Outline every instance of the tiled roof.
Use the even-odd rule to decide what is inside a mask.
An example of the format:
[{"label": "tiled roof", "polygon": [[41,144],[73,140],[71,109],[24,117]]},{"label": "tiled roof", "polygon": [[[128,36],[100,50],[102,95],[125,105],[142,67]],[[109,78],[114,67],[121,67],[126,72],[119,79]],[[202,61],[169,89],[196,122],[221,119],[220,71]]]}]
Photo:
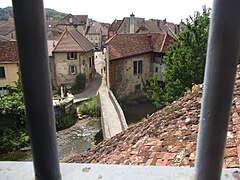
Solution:
[{"label": "tiled roof", "polygon": [[[170,166],[194,166],[196,155],[196,145],[202,98],[202,89],[200,85],[195,85],[190,92],[186,93],[186,95],[163,109],[153,114],[149,117],[136,124],[125,131],[111,138],[100,143],[95,147],[80,155],[75,155],[68,159],[67,162],[90,163],[137,165]],[[240,148],[240,77],[240,66],[238,66],[238,70],[235,85],[227,137],[223,166],[225,168],[239,168]]]},{"label": "tiled roof", "polygon": [[52,28],[59,22],[57,20],[46,20],[46,22],[47,30],[48,28]]},{"label": "tiled roof", "polygon": [[17,46],[17,42],[15,41],[5,41],[1,42],[0,40],[0,63],[5,62],[14,62],[19,61]]},{"label": "tiled roof", "polygon": [[0,25],[6,23],[6,21],[1,21],[0,19]]},{"label": "tiled roof", "polygon": [[0,41],[11,41],[12,39],[10,37],[2,35],[0,35]]},{"label": "tiled roof", "polygon": [[110,25],[108,30],[111,31],[117,31],[121,24],[122,24],[123,20],[114,20],[114,22]]},{"label": "tiled roof", "polygon": [[106,37],[108,29],[104,26],[102,24],[104,23],[94,22],[90,27],[89,25],[86,33],[86,35],[95,35],[100,34],[100,31],[102,31],[102,35],[104,36],[105,35]]},{"label": "tiled roof", "polygon": [[10,19],[4,23],[0,25],[0,35],[7,35],[15,29],[14,21],[12,17],[11,19]]},{"label": "tiled roof", "polygon": [[51,57],[52,55],[52,51],[53,51],[55,47],[58,42],[59,41],[51,40],[47,40],[48,50],[48,56]]},{"label": "tiled roof", "polygon": [[[153,51],[154,52],[165,52],[165,51],[169,45],[173,40],[173,38],[168,35],[163,33],[150,33],[146,34],[117,34],[108,41],[107,44],[109,48],[109,60],[111,60],[132,56],[149,52]],[[169,36],[167,39],[165,36]]]},{"label": "tiled roof", "polygon": [[87,30],[86,35],[92,34],[96,35],[94,34],[99,34],[102,27],[102,26],[99,22],[95,22],[88,28],[88,32]]},{"label": "tiled roof", "polygon": [[86,24],[88,17],[88,15],[75,15],[75,16],[81,24]]},{"label": "tiled roof", "polygon": [[[86,16],[79,15],[75,16],[71,14],[69,14],[67,15],[56,24],[59,25],[83,25],[84,23],[85,22],[81,22],[84,18]],[[72,18],[72,22],[69,22],[69,18]]]},{"label": "tiled roof", "polygon": [[87,52],[94,49],[94,47],[90,41],[86,38],[79,32],[74,28],[66,28],[59,40],[53,52]]},{"label": "tiled roof", "polygon": [[140,31],[145,32],[143,31],[152,32],[156,32],[154,33],[159,32],[163,32],[159,27],[156,21],[146,20],[145,21],[145,25],[140,27],[139,31],[142,32]]},{"label": "tiled roof", "polygon": [[155,19],[151,19],[149,20],[145,20],[145,24],[139,28],[136,32],[137,33],[145,33],[149,32],[151,33],[162,32],[166,32],[171,36],[176,39],[177,36],[176,35],[177,31],[176,33],[176,26],[178,26],[173,23],[168,22],[161,20]]}]

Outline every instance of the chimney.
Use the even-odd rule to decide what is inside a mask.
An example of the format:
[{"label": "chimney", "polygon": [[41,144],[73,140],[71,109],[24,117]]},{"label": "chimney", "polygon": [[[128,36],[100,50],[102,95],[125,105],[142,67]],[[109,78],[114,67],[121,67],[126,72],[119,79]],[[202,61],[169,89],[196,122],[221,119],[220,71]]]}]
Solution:
[{"label": "chimney", "polygon": [[130,16],[130,33],[134,33],[135,32],[134,29],[135,17],[134,19],[135,15],[132,13]]},{"label": "chimney", "polygon": [[163,20],[163,24],[165,25],[167,21],[166,18]]}]

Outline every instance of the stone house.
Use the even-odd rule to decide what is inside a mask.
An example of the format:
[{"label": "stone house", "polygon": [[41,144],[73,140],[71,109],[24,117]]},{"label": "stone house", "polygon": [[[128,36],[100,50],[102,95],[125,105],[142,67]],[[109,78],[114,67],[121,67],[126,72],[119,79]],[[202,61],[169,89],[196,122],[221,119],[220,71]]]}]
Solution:
[{"label": "stone house", "polygon": [[163,58],[165,52],[169,46],[175,39],[167,33],[148,33],[146,34],[117,34],[113,37],[107,42],[107,82],[110,89],[114,92],[117,97],[122,97],[131,93],[138,94],[142,92],[143,82],[146,82],[153,74],[157,75],[159,81],[163,81],[163,77],[162,73],[164,69]]},{"label": "stone house", "polygon": [[107,34],[107,28],[100,23],[98,22],[93,22],[92,25],[87,28],[86,33],[85,35],[88,40],[96,47],[94,48],[101,50],[105,44],[106,40],[106,38],[105,38]]},{"label": "stone house", "polygon": [[85,35],[86,30],[89,25],[89,22],[88,15],[75,15],[69,14],[64,17],[64,18],[57,22],[56,27],[63,30],[67,27],[73,27],[77,29],[81,34]]},{"label": "stone house", "polygon": [[85,73],[87,80],[87,86],[94,77],[95,75],[94,51],[94,47],[88,39],[84,37],[81,33],[74,28],[66,28],[57,43],[53,40],[53,48],[54,48],[50,57],[50,63],[52,80],[53,88],[58,89],[62,85],[71,85],[75,84],[75,77],[80,73]]},{"label": "stone house", "polygon": [[17,75],[18,70],[19,56],[18,57],[17,45],[16,41],[7,41],[1,42],[0,40],[0,94],[4,94],[7,93],[7,86],[15,86],[15,83],[18,79],[18,73]]}]

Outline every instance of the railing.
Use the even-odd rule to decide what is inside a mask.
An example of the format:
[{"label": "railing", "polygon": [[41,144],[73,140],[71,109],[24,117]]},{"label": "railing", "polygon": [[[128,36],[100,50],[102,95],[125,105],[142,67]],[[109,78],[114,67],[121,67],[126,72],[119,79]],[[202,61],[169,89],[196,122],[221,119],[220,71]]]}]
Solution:
[{"label": "railing", "polygon": [[113,105],[114,105],[114,107],[117,113],[121,124],[122,130],[123,131],[127,129],[128,127],[128,125],[127,125],[125,117],[123,111],[116,98],[110,89],[109,91],[108,89],[108,93]]}]

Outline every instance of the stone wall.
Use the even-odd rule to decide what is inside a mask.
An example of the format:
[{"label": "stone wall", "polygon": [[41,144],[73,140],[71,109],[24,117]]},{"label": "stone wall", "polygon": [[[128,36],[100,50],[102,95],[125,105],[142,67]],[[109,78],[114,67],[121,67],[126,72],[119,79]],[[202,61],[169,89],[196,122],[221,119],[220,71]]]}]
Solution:
[{"label": "stone wall", "polygon": [[[140,89],[136,91],[141,91],[143,87],[143,85],[142,81],[146,82],[146,80],[150,78],[149,77],[153,75],[153,58],[151,53],[147,53],[145,54],[139,55],[127,58],[115,60],[110,60],[109,65],[109,83],[110,89],[114,92],[117,97],[121,97],[130,93],[132,93],[136,92],[135,87],[136,89],[136,85],[140,85]],[[133,62],[137,60],[142,60],[143,64],[142,65],[142,74],[137,74],[137,75],[133,73]]]},{"label": "stone wall", "polygon": [[[87,86],[93,77],[94,79],[95,73],[95,66],[93,62],[94,62],[94,53],[91,51],[84,53],[77,53],[77,59],[70,59],[72,60],[67,59],[67,53],[53,53],[53,63],[55,64],[50,66],[56,71],[52,70],[52,74],[53,80],[56,79],[56,86],[58,87],[63,84],[66,85],[71,85],[75,83],[75,78],[79,73],[83,73],[86,75],[87,79]],[[70,74],[69,70],[69,66],[75,66],[76,68],[76,73],[74,74]],[[90,65],[90,58],[91,60],[91,68]]]}]

